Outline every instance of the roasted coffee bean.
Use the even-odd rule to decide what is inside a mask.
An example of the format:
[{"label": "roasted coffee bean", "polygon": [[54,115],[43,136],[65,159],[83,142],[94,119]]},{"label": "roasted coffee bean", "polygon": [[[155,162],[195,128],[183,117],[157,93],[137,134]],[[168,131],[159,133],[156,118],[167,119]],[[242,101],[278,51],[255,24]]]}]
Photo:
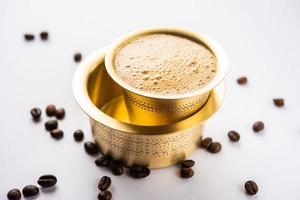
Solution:
[{"label": "roasted coffee bean", "polygon": [[238,142],[240,138],[240,134],[237,132],[233,130],[228,132],[228,137],[230,140],[230,141],[234,142]]},{"label": "roasted coffee bean", "polygon": [[258,192],[258,188],[257,184],[253,181],[247,181],[244,186],[245,188],[246,193],[250,195],[254,195]]},{"label": "roasted coffee bean", "polygon": [[33,119],[36,120],[40,119],[41,114],[41,112],[42,114],[41,109],[37,108],[33,108],[33,110],[32,108],[30,112],[31,114]]},{"label": "roasted coffee bean", "polygon": [[24,37],[26,41],[30,41],[34,40],[34,35],[32,34],[27,33],[23,35],[25,36]]},{"label": "roasted coffee bean", "polygon": [[74,58],[75,62],[80,62],[82,58],[82,55],[80,53],[76,53],[75,55],[74,53]]},{"label": "roasted coffee bean", "polygon": [[50,133],[53,138],[57,139],[61,139],[63,137],[64,133],[61,129],[55,129],[50,132]]},{"label": "roasted coffee bean", "polygon": [[54,116],[56,112],[56,108],[55,105],[48,105],[46,108],[46,112],[47,116],[50,116],[48,117]]},{"label": "roasted coffee bean", "polygon": [[100,180],[98,184],[98,189],[102,191],[104,191],[108,190],[109,186],[110,188],[111,182],[111,178],[107,176],[103,176]]},{"label": "roasted coffee bean", "polygon": [[50,131],[56,129],[57,129],[58,125],[58,124],[57,120],[48,120],[45,124],[45,126],[46,130]]},{"label": "roasted coffee bean", "polygon": [[56,108],[55,115],[57,119],[63,119],[65,116],[65,110],[62,108],[58,108],[57,110]]},{"label": "roasted coffee bean", "polygon": [[283,107],[284,105],[284,99],[282,98],[275,98],[277,99],[273,99],[273,103],[278,107]]},{"label": "roasted coffee bean", "polygon": [[48,32],[44,31],[40,33],[40,36],[41,40],[48,40]]},{"label": "roasted coffee bean", "polygon": [[238,84],[243,85],[247,84],[247,80],[248,82],[247,77],[243,76],[239,78],[238,77],[237,82]]},{"label": "roasted coffee bean", "polygon": [[131,177],[138,178],[144,178],[150,175],[150,169],[147,167],[135,165],[134,164],[131,168],[130,166],[130,170],[129,173]]},{"label": "roasted coffee bean", "polygon": [[37,195],[39,192],[39,188],[34,185],[28,185],[24,187],[22,191],[23,196],[25,197],[29,197]]},{"label": "roasted coffee bean", "polygon": [[264,123],[262,121],[258,121],[254,123],[253,126],[254,127],[252,127],[254,132],[259,132],[263,130],[264,128]]},{"label": "roasted coffee bean", "polygon": [[119,161],[112,161],[110,166],[111,170],[111,172],[115,175],[120,175],[124,174],[124,169],[123,164]]},{"label": "roasted coffee bean", "polygon": [[91,142],[87,141],[89,142],[85,142],[84,145],[84,147],[86,152],[91,155],[95,155],[95,154],[99,153],[99,151],[98,147],[95,143]]},{"label": "roasted coffee bean", "polygon": [[98,157],[95,161],[95,163],[97,166],[106,167],[110,166],[111,160],[109,157],[105,156],[102,156]]},{"label": "roasted coffee bean", "polygon": [[21,199],[21,194],[20,190],[15,188],[16,189],[11,189],[7,194],[7,196],[8,200],[17,200]]},{"label": "roasted coffee bean", "polygon": [[74,132],[73,136],[76,142],[77,140],[78,142],[83,140],[84,136],[84,134],[82,130],[79,129]]},{"label": "roasted coffee bean", "polygon": [[181,167],[183,168],[187,168],[185,167],[189,168],[194,166],[195,162],[192,160],[185,160],[181,162]]},{"label": "roasted coffee bean", "polygon": [[211,144],[208,148],[207,150],[212,153],[216,153],[220,152],[222,147],[220,143],[218,142],[215,142],[211,143]]},{"label": "roasted coffee bean", "polygon": [[194,171],[190,168],[182,168],[180,171],[180,176],[183,178],[190,178],[194,175]]},{"label": "roasted coffee bean", "polygon": [[39,178],[37,182],[40,186],[45,187],[50,187],[54,186],[57,182],[57,178],[53,175],[44,175],[40,177]]},{"label": "roasted coffee bean", "polygon": [[211,139],[213,138],[208,137],[206,138],[204,138],[201,143],[201,145],[200,143],[201,147],[207,149],[211,144],[213,140]]},{"label": "roasted coffee bean", "polygon": [[112,199],[112,195],[110,191],[102,191],[98,194],[98,198],[97,196],[98,200],[111,200]]}]

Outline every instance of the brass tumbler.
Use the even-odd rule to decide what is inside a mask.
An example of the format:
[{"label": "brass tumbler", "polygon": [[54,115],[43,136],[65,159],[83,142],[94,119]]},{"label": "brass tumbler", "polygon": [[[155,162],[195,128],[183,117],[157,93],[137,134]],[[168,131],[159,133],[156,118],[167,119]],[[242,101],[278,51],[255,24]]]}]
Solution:
[{"label": "brass tumbler", "polygon": [[[226,75],[228,64],[226,54],[220,45],[212,39],[203,34],[180,28],[161,27],[159,28],[152,28],[140,30],[126,35],[118,40],[107,50],[105,58],[105,66],[107,71],[110,76],[124,91],[124,96],[130,118],[132,124],[143,125],[147,126],[152,125],[165,125],[182,120],[194,114],[205,104],[209,97],[211,91],[220,84],[221,84]],[[217,63],[217,71],[213,80],[203,87],[196,91],[184,94],[173,95],[171,96],[154,94],[144,91],[139,90],[128,84],[119,77],[116,71],[115,62],[116,56],[122,48],[131,42],[141,37],[152,34],[170,34],[186,38],[196,42],[206,47],[215,56]]]}]

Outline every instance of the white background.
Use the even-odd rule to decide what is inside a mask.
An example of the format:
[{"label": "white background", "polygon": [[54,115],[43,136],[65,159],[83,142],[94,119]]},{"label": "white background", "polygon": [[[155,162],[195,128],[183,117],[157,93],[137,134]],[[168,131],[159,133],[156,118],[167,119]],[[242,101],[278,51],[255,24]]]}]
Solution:
[{"label": "white background", "polygon": [[[54,192],[48,191],[41,192],[37,199],[76,200],[95,200],[98,192],[97,185],[100,176],[107,175],[112,177],[112,190],[114,200],[197,200],[231,200],[254,199],[274,200],[280,199],[295,200],[300,198],[300,135],[299,112],[300,96],[299,92],[300,80],[300,0],[253,0],[249,1],[227,0],[211,0],[207,1],[193,0],[155,0],[147,1],[84,0],[80,1],[70,0],[0,0],[0,137],[0,199],[6,199],[7,190],[15,187],[20,188],[28,184],[34,184],[39,176],[46,173],[55,174],[59,179]],[[74,52],[81,51],[84,57],[98,48],[108,44],[123,34],[138,28],[161,25],[173,25],[185,27],[208,34],[222,44],[228,53],[230,64],[230,69],[227,79],[227,92],[226,99],[220,111],[208,121],[205,136],[211,136],[223,144],[222,153],[213,155],[199,149],[190,157],[196,161],[195,176],[187,181],[178,177],[178,170],[176,166],[158,170],[153,170],[148,178],[141,180],[134,180],[127,176],[115,177],[107,170],[97,168],[94,164],[94,158],[84,153],[83,144],[74,142],[72,135],[75,129],[80,128],[85,131],[86,140],[92,139],[88,121],[76,104],[72,96],[71,85],[72,77],[77,65],[73,60]],[[43,121],[39,123],[32,122],[29,112],[32,107],[37,106],[42,108],[51,103],[66,108],[67,116],[59,125],[65,132],[65,137],[59,141],[54,141],[44,129],[43,123],[47,118],[43,114]],[[245,195],[242,184],[249,179],[256,180],[260,190],[254,198]],[[227,132],[233,128],[241,133],[241,141],[236,144],[228,142]],[[251,126],[257,119],[265,122],[266,129],[260,134],[253,133]],[[283,108],[276,108],[272,102],[273,97],[284,97],[287,105]],[[235,79],[241,75],[247,75],[249,79],[248,86],[238,86]],[[34,42],[25,42],[22,35],[26,32],[32,32],[37,36]],[[46,42],[39,40],[38,33],[43,30],[49,31],[50,39]]]}]

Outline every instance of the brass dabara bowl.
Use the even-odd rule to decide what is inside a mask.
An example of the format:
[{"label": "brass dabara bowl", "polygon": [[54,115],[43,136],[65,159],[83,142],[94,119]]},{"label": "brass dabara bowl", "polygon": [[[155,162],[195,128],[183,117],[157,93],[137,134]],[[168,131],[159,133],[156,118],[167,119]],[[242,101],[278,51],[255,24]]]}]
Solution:
[{"label": "brass dabara bowl", "polygon": [[201,140],[204,127],[204,122],[214,114],[219,109],[224,97],[224,85],[222,82],[212,89],[206,103],[197,112],[186,118],[177,122],[161,125],[139,125],[132,123],[130,115],[138,115],[136,117],[147,121],[148,116],[137,113],[129,113],[126,103],[122,87],[113,80],[107,72],[105,66],[105,49],[99,49],[82,61],[77,70],[74,76],[73,83],[73,90],[74,96],[79,106],[89,117],[93,135],[102,152],[106,155],[108,155],[117,160],[121,160],[128,166],[135,164],[156,168],[166,167],[181,161],[187,157],[194,151]]}]

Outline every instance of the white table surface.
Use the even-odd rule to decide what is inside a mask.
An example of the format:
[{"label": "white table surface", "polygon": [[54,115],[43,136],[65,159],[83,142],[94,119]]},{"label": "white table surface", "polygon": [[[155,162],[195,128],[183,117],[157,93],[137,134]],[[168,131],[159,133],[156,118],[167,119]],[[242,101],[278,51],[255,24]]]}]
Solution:
[{"label": "white table surface", "polygon": [[[299,88],[300,84],[300,0],[255,0],[247,1],[229,0],[223,1],[177,0],[126,1],[102,0],[50,0],[0,0],[0,89],[1,93],[0,108],[0,199],[6,199],[6,194],[9,189],[35,183],[39,176],[46,173],[54,174],[59,178],[55,191],[42,191],[36,199],[77,200],[96,199],[98,181],[101,176],[108,175],[112,177],[112,191],[114,200],[183,200],[231,200],[254,199],[274,200],[280,199],[295,200],[300,198],[300,126],[299,122],[300,104]],[[93,163],[95,158],[87,155],[83,149],[83,143],[75,143],[72,135],[74,130],[80,128],[85,131],[86,140],[92,139],[87,118],[75,103],[71,89],[71,80],[77,65],[73,60],[74,52],[81,51],[84,57],[98,48],[108,44],[123,34],[139,27],[170,25],[181,26],[206,33],[221,43],[227,51],[230,62],[230,69],[227,80],[228,89],[225,102],[217,114],[208,121],[205,136],[211,136],[223,144],[222,153],[213,155],[199,149],[190,157],[196,161],[195,176],[187,181],[177,177],[178,170],[176,166],[158,170],[153,170],[148,178],[141,180],[134,180],[127,176],[115,177],[109,171],[98,168]],[[59,125],[65,132],[65,137],[59,141],[54,141],[44,129],[43,123],[46,119],[45,114],[41,123],[33,123],[29,112],[32,107],[37,106],[42,108],[51,103],[64,107],[67,112],[66,118]],[[258,195],[251,197],[245,195],[242,184],[249,179],[255,180],[259,187]],[[233,128],[241,133],[241,141],[236,144],[228,142],[227,132]],[[257,120],[264,120],[266,128],[261,134],[254,134],[250,126]],[[279,109],[275,107],[272,102],[273,97],[285,97],[287,106]],[[248,86],[238,86],[235,79],[241,75],[247,75],[249,79]],[[50,34],[50,40],[46,42],[39,41],[38,33],[46,29]],[[32,32],[37,36],[34,42],[25,42],[22,35],[26,32]]]}]

